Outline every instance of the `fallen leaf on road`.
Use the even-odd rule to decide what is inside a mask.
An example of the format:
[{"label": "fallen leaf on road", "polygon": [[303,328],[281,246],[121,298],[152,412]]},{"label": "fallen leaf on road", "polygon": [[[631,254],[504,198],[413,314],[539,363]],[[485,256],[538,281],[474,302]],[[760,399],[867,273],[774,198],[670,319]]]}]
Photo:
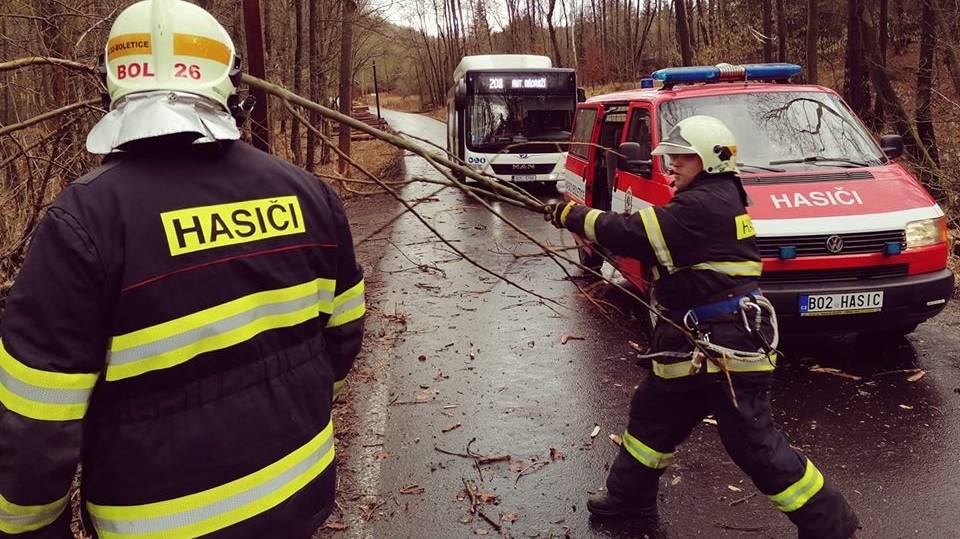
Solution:
[{"label": "fallen leaf on road", "polygon": [[477,494],[477,498],[481,501],[485,503],[495,503],[499,500],[499,495],[495,494],[485,493]]},{"label": "fallen leaf on road", "polygon": [[899,404],[898,406],[903,409],[907,410],[911,410],[915,408],[912,406],[907,405],[903,404]]},{"label": "fallen leaf on road", "polygon": [[458,423],[454,423],[447,426],[442,429],[442,432],[446,433],[456,429],[460,427],[462,423],[456,422]]},{"label": "fallen leaf on road", "polygon": [[681,476],[674,476],[670,482],[671,486],[675,486],[679,484],[682,480]]},{"label": "fallen leaf on road", "polygon": [[508,512],[501,512],[500,515],[500,520],[504,522],[514,523],[519,519],[518,515],[514,513]]},{"label": "fallen leaf on road", "polygon": [[345,523],[340,521],[330,522],[329,521],[325,523],[324,528],[334,530],[344,530],[348,529],[348,525]]},{"label": "fallen leaf on road", "polygon": [[737,492],[741,492],[742,490],[742,489],[733,485],[728,485],[727,488],[732,491]]},{"label": "fallen leaf on road", "polygon": [[550,457],[552,461],[560,460],[564,458],[562,454],[556,449],[552,447],[549,449],[550,455]]},{"label": "fallen leaf on road", "polygon": [[716,426],[718,424],[716,419],[710,418],[711,417],[707,417],[702,420],[703,423],[705,423]]},{"label": "fallen leaf on road", "polygon": [[411,484],[400,488],[399,491],[402,494],[421,494],[425,492],[425,488],[415,484]]},{"label": "fallen leaf on road", "polygon": [[600,432],[600,426],[595,424],[594,428],[591,433],[590,436],[592,438],[596,438]]},{"label": "fallen leaf on road", "polygon": [[906,379],[909,382],[915,382],[919,380],[925,376],[925,371],[921,370],[916,373],[910,376]]},{"label": "fallen leaf on road", "polygon": [[609,437],[610,440],[617,445],[620,446],[622,445],[622,438],[620,435],[616,434],[610,434]]},{"label": "fallen leaf on road", "polygon": [[585,338],[583,337],[579,337],[563,334],[560,339],[561,344],[565,344],[571,340],[585,340]]},{"label": "fallen leaf on road", "polygon": [[474,534],[479,535],[487,535],[489,534],[489,530],[484,528],[474,529]]}]

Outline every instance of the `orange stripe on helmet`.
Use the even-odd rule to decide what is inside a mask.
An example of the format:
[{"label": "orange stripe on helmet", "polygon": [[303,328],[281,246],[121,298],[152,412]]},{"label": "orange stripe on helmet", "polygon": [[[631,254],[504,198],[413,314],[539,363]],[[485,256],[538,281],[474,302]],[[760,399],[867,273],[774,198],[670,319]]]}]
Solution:
[{"label": "orange stripe on helmet", "polygon": [[216,61],[226,65],[231,65],[231,51],[227,45],[219,41],[209,38],[201,36],[186,34],[173,34],[173,54],[178,55],[189,56]]}]

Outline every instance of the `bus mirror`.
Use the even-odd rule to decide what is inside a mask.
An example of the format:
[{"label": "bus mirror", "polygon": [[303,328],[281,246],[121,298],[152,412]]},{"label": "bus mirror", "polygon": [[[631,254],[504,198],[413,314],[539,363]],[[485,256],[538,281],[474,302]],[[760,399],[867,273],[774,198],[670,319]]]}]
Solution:
[{"label": "bus mirror", "polygon": [[624,171],[642,176],[649,179],[652,172],[652,161],[649,159],[643,159],[640,144],[636,142],[625,142],[620,144],[617,150],[618,154],[617,159],[617,168]]},{"label": "bus mirror", "polygon": [[458,81],[454,90],[454,103],[456,110],[461,110],[465,108],[466,102],[466,85],[464,80]]},{"label": "bus mirror", "polygon": [[586,101],[586,96],[585,89],[582,87],[577,87],[577,101],[578,103]]},{"label": "bus mirror", "polygon": [[899,135],[883,135],[880,140],[880,145],[882,150],[889,159],[894,159],[902,155],[904,147],[902,137]]}]

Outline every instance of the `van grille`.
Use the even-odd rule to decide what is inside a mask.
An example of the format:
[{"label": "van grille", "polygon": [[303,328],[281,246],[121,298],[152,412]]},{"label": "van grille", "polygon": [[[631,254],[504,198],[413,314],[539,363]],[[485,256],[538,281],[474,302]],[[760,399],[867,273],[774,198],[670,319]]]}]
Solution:
[{"label": "van grille", "polygon": [[773,184],[804,183],[830,181],[866,180],[875,178],[872,173],[868,171],[850,171],[848,172],[818,173],[812,174],[789,174],[767,175],[747,176],[742,178],[743,184]]},{"label": "van grille", "polygon": [[851,281],[908,276],[908,264],[891,265],[868,267],[821,270],[785,271],[764,271],[759,280],[761,287],[766,284],[810,283]]},{"label": "van grille", "polygon": [[[795,248],[797,257],[842,255],[884,252],[886,243],[895,242],[900,243],[901,249],[905,248],[905,232],[901,230],[836,234],[825,234],[783,237],[758,237],[757,241],[762,257],[767,258],[779,258],[781,247],[791,246]],[[833,252],[827,248],[828,239],[838,236],[843,240],[843,246],[839,252]]]}]

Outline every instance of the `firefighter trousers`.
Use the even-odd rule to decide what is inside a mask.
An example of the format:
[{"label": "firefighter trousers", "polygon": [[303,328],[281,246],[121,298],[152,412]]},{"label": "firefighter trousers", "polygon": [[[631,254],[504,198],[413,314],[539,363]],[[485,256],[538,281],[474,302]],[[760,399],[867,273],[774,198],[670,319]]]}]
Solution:
[{"label": "firefighter trousers", "polygon": [[791,446],[774,424],[768,394],[773,372],[747,373],[731,373],[738,407],[734,407],[726,376],[721,373],[701,373],[674,379],[665,379],[649,374],[635,392],[631,403],[628,426],[621,449],[610,470],[607,480],[607,489],[610,494],[641,506],[656,504],[660,477],[670,462],[677,447],[708,414],[713,414],[723,446],[731,458],[751,479],[757,488],[798,527],[800,539],[849,539],[860,524],[841,493],[825,481],[813,463]]}]

